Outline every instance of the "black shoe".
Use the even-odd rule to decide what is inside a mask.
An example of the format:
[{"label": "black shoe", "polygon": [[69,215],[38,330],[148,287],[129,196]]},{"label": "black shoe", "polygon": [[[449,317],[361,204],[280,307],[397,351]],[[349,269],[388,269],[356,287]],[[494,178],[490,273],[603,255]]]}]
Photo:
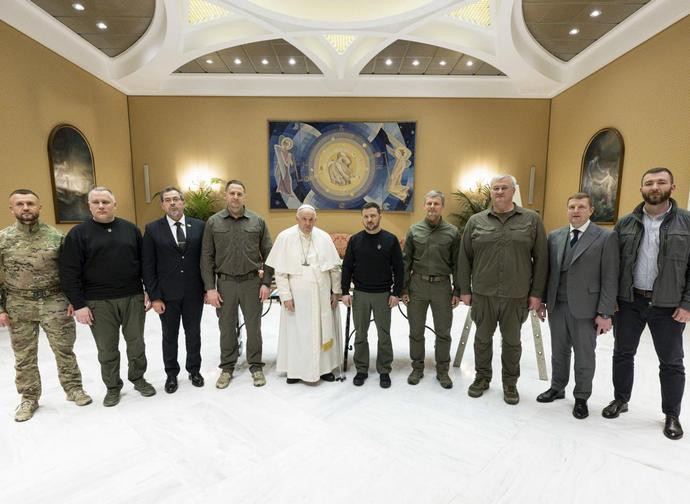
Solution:
[{"label": "black shoe", "polygon": [[327,382],[333,382],[335,381],[335,377],[333,373],[332,372],[320,376],[320,379]]},{"label": "black shoe", "polygon": [[589,417],[589,413],[586,399],[577,399],[576,397],[572,413],[575,418],[579,419],[583,419]]},{"label": "black shoe", "polygon": [[189,373],[189,378],[193,386],[198,387],[203,387],[204,385],[204,379],[202,375],[198,372],[194,373]]},{"label": "black shoe", "polygon": [[683,430],[679,421],[678,417],[671,415],[666,415],[665,426],[663,432],[666,437],[672,440],[680,440],[683,436]]},{"label": "black shoe", "polygon": [[[367,378],[368,378],[368,374],[366,373],[357,372],[357,373],[353,380],[353,384],[356,386],[362,386]],[[329,381],[331,380],[327,380],[325,381]],[[324,379],[323,376],[322,379]]]},{"label": "black shoe", "polygon": [[165,392],[171,394],[175,392],[178,388],[178,386],[177,377],[171,375],[167,377],[164,388]]},{"label": "black shoe", "polygon": [[538,395],[536,401],[542,403],[549,403],[559,399],[565,399],[565,391],[558,391],[552,388],[551,388],[546,391]]},{"label": "black shoe", "polygon": [[390,388],[391,384],[390,374],[386,373],[382,373],[381,375],[380,373],[380,384],[381,388]]},{"label": "black shoe", "polygon": [[286,381],[289,384],[295,384],[300,382],[302,380],[295,378],[287,378]]},{"label": "black shoe", "polygon": [[602,410],[602,416],[609,419],[617,418],[620,414],[628,411],[628,403],[620,400],[614,400],[609,403],[609,405]]}]

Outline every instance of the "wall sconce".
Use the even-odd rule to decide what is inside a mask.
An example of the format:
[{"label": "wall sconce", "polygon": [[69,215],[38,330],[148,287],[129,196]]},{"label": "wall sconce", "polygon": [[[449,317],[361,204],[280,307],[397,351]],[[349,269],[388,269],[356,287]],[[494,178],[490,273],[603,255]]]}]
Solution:
[{"label": "wall sconce", "polygon": [[528,197],[527,201],[531,206],[534,202],[534,193],[536,178],[536,168],[533,164],[530,168],[529,182],[528,191]]},{"label": "wall sconce", "polygon": [[143,167],[144,184],[145,196],[145,203],[149,203],[152,201],[150,185],[149,168],[148,164],[144,164]]}]

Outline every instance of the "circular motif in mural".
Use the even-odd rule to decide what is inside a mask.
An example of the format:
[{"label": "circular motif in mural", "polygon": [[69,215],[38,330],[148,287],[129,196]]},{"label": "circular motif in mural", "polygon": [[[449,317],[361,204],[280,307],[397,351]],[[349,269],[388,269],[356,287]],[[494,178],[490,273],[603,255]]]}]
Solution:
[{"label": "circular motif in mural", "polygon": [[321,136],[314,145],[309,156],[309,173],[313,190],[327,198],[338,201],[345,201],[360,197],[366,194],[374,176],[375,161],[374,154],[368,142],[359,135],[351,132],[335,131]]}]

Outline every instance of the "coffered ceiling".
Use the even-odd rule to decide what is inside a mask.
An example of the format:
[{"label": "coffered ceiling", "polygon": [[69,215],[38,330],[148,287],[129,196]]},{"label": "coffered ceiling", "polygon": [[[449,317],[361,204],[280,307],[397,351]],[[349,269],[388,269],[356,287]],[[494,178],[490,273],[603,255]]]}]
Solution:
[{"label": "coffered ceiling", "polygon": [[317,0],[1,0],[0,19],[129,95],[403,96],[476,97],[553,97],[690,13],[689,0],[431,0],[349,0],[340,2]]}]

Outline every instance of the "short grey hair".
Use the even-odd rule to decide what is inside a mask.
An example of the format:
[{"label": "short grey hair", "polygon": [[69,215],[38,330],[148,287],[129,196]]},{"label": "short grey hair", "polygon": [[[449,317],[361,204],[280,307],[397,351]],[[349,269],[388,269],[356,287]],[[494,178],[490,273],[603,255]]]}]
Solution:
[{"label": "short grey hair", "polygon": [[114,201],[116,201],[116,199],[113,192],[108,188],[104,186],[96,186],[92,188],[88,191],[87,197],[87,201],[90,201],[90,197],[93,192],[105,192],[109,193],[113,200]]},{"label": "short grey hair", "polygon": [[445,206],[445,196],[443,192],[436,190],[430,190],[425,196],[424,201],[426,202],[427,199],[432,198],[440,198],[443,206],[444,204]]},{"label": "short grey hair", "polygon": [[517,187],[517,182],[516,178],[512,175],[508,174],[498,174],[491,178],[490,182],[490,186],[493,187],[494,183],[500,180],[506,179],[510,179],[513,188]]},{"label": "short grey hair", "polygon": [[308,210],[312,211],[316,216],[316,208],[311,205],[307,204],[303,204],[296,210],[296,215],[299,216],[303,211]]}]

